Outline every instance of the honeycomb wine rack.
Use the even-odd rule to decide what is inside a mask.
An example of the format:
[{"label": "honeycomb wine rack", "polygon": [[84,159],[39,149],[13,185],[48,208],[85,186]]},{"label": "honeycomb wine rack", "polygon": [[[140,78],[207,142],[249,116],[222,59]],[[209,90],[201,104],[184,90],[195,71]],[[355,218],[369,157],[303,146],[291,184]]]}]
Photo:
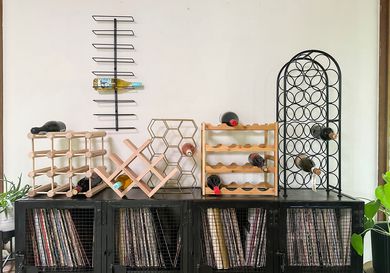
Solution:
[{"label": "honeycomb wine rack", "polygon": [[[278,123],[244,125],[240,124],[234,127],[231,127],[225,124],[214,125],[203,122],[201,135],[202,149],[202,191],[203,195],[213,195],[214,191],[207,186],[207,176],[214,174],[224,174],[241,173],[245,174],[252,173],[264,173],[264,181],[260,182],[251,182],[239,183],[234,181],[226,183],[225,180],[220,187],[222,195],[269,195],[278,196],[278,172],[277,168],[278,164],[277,160],[278,144],[277,138],[278,134]],[[218,163],[214,165],[208,163],[207,158],[212,153],[223,153],[228,155],[235,152],[244,153],[250,153],[257,152],[262,154],[266,161],[266,168],[262,169],[254,166],[248,163],[241,165],[234,163],[228,164]],[[222,131],[230,135],[236,132],[248,131],[252,131],[259,135],[262,143],[256,144],[235,144],[227,145],[223,144],[211,145],[207,142],[209,138],[208,131]]]}]

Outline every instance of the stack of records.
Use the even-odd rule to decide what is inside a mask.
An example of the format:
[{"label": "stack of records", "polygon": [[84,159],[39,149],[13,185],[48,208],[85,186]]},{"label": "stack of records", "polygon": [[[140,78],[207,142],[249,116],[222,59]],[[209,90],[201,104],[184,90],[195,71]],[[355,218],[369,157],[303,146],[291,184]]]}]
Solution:
[{"label": "stack of records", "polygon": [[296,208],[287,210],[287,242],[288,262],[290,266],[345,266],[350,265],[350,240],[352,224],[351,209],[341,209],[338,213],[333,209],[312,209]]},{"label": "stack of records", "polygon": [[248,218],[245,236],[242,236],[239,226],[236,209],[231,208],[223,209],[213,208],[209,208],[202,213],[202,248],[203,260],[211,267],[218,269],[224,269],[244,267],[264,267],[266,262],[266,210],[258,208],[252,208],[248,209]]},{"label": "stack of records", "polygon": [[119,211],[119,218],[118,231],[116,235],[117,241],[117,251],[120,265],[135,268],[162,268],[177,267],[181,248],[181,231],[176,229],[177,235],[177,245],[173,247],[176,252],[171,255],[172,248],[167,239],[168,235],[164,233],[158,212],[153,213],[150,208],[121,208]]},{"label": "stack of records", "polygon": [[75,225],[69,210],[65,209],[33,209],[31,214],[30,212],[27,217],[28,224],[31,229],[31,238],[34,257],[34,262],[35,266],[50,267],[66,267],[75,268],[90,267],[90,262],[87,256]]}]

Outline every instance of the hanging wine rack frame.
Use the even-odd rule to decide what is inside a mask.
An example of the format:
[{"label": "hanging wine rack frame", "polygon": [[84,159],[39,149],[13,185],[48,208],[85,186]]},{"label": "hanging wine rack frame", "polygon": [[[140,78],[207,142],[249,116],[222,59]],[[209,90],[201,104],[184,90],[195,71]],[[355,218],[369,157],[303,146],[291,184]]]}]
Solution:
[{"label": "hanging wine rack frame", "polygon": [[[220,188],[222,195],[267,195],[278,196],[278,123],[262,124],[254,124],[246,125],[240,124],[234,127],[229,126],[225,124],[214,125],[207,123],[202,123],[201,133],[202,159],[202,168],[201,172],[202,192],[203,195],[215,195],[214,191],[207,186],[207,176],[214,174],[253,173],[264,173],[264,181],[260,182],[250,182],[242,183],[222,181]],[[221,163],[214,165],[209,164],[206,157],[211,153],[225,153],[227,158],[233,152],[250,153],[258,152],[262,154],[266,161],[266,169],[259,168],[247,163],[243,165],[239,165],[235,163],[228,165]],[[262,143],[252,145],[248,144],[241,145],[237,144],[225,145],[221,144],[213,145],[208,145],[208,132],[217,131],[232,134],[235,132],[250,131],[257,133],[259,135],[259,139],[263,138]]]},{"label": "hanging wine rack frame", "polygon": [[[99,51],[113,50],[113,57],[99,56],[91,57],[94,62],[103,64],[112,63],[113,65],[113,70],[96,70],[91,73],[97,77],[106,77],[113,78],[116,84],[118,77],[122,78],[127,77],[133,78],[136,75],[130,71],[124,71],[118,70],[118,64],[135,64],[135,59],[128,57],[117,57],[122,52],[126,52],[126,56],[130,52],[134,50],[134,45],[130,43],[122,43],[118,42],[118,38],[128,37],[130,38],[135,36],[134,31],[129,28],[130,24],[134,23],[134,18],[131,16],[120,16],[98,15],[93,15],[92,17],[95,22],[102,23],[106,28],[108,24],[112,24],[112,29],[95,29],[91,31],[98,37],[113,37],[113,43],[93,43],[92,46]],[[119,113],[119,104],[136,104],[135,100],[121,99],[123,100],[118,99],[118,89],[115,84],[114,91],[114,99],[110,100],[106,99],[97,99],[93,101],[99,104],[103,103],[105,104],[110,103],[114,103],[114,113],[95,113],[94,116],[103,117],[114,117],[115,121],[114,127],[98,127],[93,129],[102,130],[113,130],[117,131],[122,130],[136,130],[136,127],[132,126],[120,126],[119,117],[136,117],[136,114],[132,113]],[[118,29],[120,24],[124,29]]]},{"label": "hanging wine rack frame", "polygon": [[[283,190],[283,195],[287,197],[287,189],[292,188],[308,189],[312,187],[311,182],[312,174],[303,172],[294,163],[295,158],[300,154],[305,154],[314,161],[316,166],[322,170],[318,178],[317,188],[336,192],[340,197],[341,193],[341,81],[341,71],[337,62],[332,56],[325,52],[317,50],[307,50],[297,54],[283,66],[278,75],[277,82],[277,107],[276,112],[279,125],[279,185]],[[338,139],[327,141],[315,138],[311,134],[310,130],[314,124],[331,128],[338,135]]]},{"label": "hanging wine rack frame", "polygon": [[[31,139],[32,146],[32,150],[29,155],[32,160],[32,170],[28,175],[32,180],[32,188],[28,194],[29,198],[41,194],[45,194],[49,197],[53,197],[56,195],[65,195],[68,197],[73,197],[74,182],[74,178],[78,175],[83,175],[89,178],[89,191],[77,193],[87,197],[91,197],[107,187],[106,183],[101,183],[92,188],[91,185],[91,179],[96,159],[100,159],[102,165],[104,165],[104,158],[106,151],[104,148],[104,138],[106,135],[106,131],[78,132],[69,131],[67,132],[51,132],[44,134],[28,134],[28,138]],[[36,150],[36,141],[49,141],[50,145],[47,150]],[[48,177],[49,183],[37,185],[36,179],[40,176]],[[41,168],[37,168],[37,160],[49,161],[49,166]],[[65,177],[68,182],[61,185],[56,182],[59,176]],[[74,149],[72,144],[75,140],[84,147],[81,149]],[[75,167],[76,157],[85,163],[83,166]],[[57,139],[61,142],[60,149],[56,148],[55,142]],[[62,166],[56,165],[61,161],[68,162]],[[95,145],[100,146],[100,149],[93,149]],[[66,149],[62,148],[66,145]]]}]

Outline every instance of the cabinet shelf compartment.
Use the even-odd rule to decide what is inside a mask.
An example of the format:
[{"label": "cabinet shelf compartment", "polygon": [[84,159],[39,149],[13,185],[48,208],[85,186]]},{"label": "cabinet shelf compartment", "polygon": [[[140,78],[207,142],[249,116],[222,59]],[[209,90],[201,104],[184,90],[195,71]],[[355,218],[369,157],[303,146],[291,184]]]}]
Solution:
[{"label": "cabinet shelf compartment", "polygon": [[98,258],[100,246],[101,227],[97,224],[100,217],[100,212],[93,201],[88,205],[77,200],[62,200],[48,203],[46,199],[44,203],[39,201],[16,203],[16,211],[19,216],[16,221],[17,233],[19,237],[16,247],[17,251],[17,266],[22,264],[26,272],[95,272],[100,265],[100,259]]},{"label": "cabinet shelf compartment", "polygon": [[112,238],[110,248],[114,249],[114,255],[113,260],[107,262],[119,272],[185,272],[182,263],[182,258],[184,239],[184,228],[183,209],[180,205],[167,202],[163,204],[153,204],[153,201],[144,203],[142,206],[139,200],[127,200],[124,202],[110,205],[110,210],[115,224],[112,231],[110,231],[109,238]]},{"label": "cabinet shelf compartment", "polygon": [[281,241],[281,252],[285,254],[285,259],[286,263],[285,272],[323,273],[332,272],[343,273],[358,272],[359,266],[358,260],[361,259],[351,248],[351,234],[361,232],[362,220],[357,212],[363,207],[358,203],[340,203],[335,204],[328,204],[310,203],[303,206],[287,204],[282,205],[281,216],[285,221],[281,228],[281,233],[284,237]]},{"label": "cabinet shelf compartment", "polygon": [[199,230],[194,231],[195,236],[200,239],[194,242],[195,260],[194,268],[198,268],[198,272],[227,272],[231,273],[264,272],[272,272],[273,258],[270,254],[273,247],[271,237],[270,223],[272,207],[270,203],[259,201],[256,205],[253,201],[231,202],[224,202],[227,200],[214,202],[209,201],[198,203],[194,206],[194,222],[199,224]]}]

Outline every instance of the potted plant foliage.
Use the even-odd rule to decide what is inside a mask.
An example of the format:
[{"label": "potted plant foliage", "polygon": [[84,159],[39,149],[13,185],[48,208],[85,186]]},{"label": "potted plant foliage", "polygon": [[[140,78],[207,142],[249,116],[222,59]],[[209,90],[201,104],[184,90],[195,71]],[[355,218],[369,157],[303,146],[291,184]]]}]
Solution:
[{"label": "potted plant foliage", "polygon": [[27,185],[21,186],[22,176],[19,176],[17,184],[9,180],[4,176],[3,180],[5,192],[0,193],[0,231],[9,231],[14,229],[14,202],[19,199],[25,196],[31,186]]},{"label": "potted plant foliage", "polygon": [[[373,265],[376,273],[390,273],[390,170],[383,175],[383,177],[385,184],[377,187],[375,191],[376,200],[372,200],[365,204],[364,211],[364,229],[362,233],[358,234],[354,233],[352,236],[351,241],[352,246],[359,255],[363,256],[363,241],[364,235],[371,230],[372,247]],[[375,222],[374,219],[378,212],[382,212],[385,217],[385,221]]]}]

